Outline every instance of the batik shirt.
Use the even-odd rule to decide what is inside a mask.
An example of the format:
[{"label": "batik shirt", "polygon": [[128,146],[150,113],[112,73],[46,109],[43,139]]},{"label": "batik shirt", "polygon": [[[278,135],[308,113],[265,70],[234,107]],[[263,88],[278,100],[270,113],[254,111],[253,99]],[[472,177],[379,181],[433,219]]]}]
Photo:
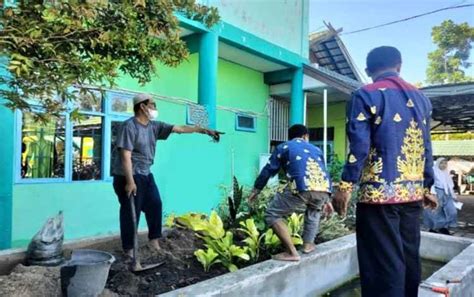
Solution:
[{"label": "batik shirt", "polygon": [[347,110],[347,133],[350,143],[350,149],[342,177],[341,188],[350,187],[354,184],[359,184],[359,196],[360,202],[376,204],[396,204],[417,201],[423,199],[425,189],[429,189],[433,183],[433,165],[430,134],[430,118],[432,107],[429,99],[413,86],[409,84],[399,77],[397,73],[390,72],[384,74],[373,83],[358,89],[353,95]]},{"label": "batik shirt", "polygon": [[319,191],[322,192],[331,192],[331,181],[325,165],[323,155],[320,149],[302,139],[296,138],[292,140],[278,145],[265,166],[256,180],[254,187],[260,190],[264,188],[269,179],[278,173],[280,169],[284,170],[290,182],[290,189],[294,192]]}]

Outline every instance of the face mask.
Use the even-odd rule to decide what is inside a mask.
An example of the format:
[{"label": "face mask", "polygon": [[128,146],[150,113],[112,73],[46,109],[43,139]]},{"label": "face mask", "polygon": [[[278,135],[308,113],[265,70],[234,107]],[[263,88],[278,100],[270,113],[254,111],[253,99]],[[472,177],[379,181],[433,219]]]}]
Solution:
[{"label": "face mask", "polygon": [[148,112],[148,116],[150,120],[153,120],[157,118],[158,116],[158,111],[156,110],[149,109]]}]

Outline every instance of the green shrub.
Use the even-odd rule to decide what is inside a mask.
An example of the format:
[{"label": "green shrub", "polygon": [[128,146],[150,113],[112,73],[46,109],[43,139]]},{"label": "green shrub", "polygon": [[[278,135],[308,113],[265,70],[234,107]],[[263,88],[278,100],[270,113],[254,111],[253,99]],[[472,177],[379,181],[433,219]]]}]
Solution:
[{"label": "green shrub", "polygon": [[[175,218],[176,225],[187,228],[196,232],[197,236],[203,239],[207,248],[207,251],[201,250],[196,251],[195,255],[206,271],[209,269],[212,264],[221,263],[232,272],[237,270],[236,258],[246,261],[250,260],[250,257],[247,253],[247,247],[241,247],[234,244],[233,235],[231,232],[225,230],[222,220],[215,211],[212,211],[208,219],[204,214],[189,213]],[[215,252],[218,256],[214,256]]]},{"label": "green shrub", "polygon": [[334,214],[322,220],[320,224],[320,228],[318,236],[319,237],[319,241],[323,242],[328,241],[350,234],[351,232],[345,224],[345,220],[336,214]]},{"label": "green shrub", "polygon": [[219,254],[216,253],[213,249],[209,248],[206,251],[199,249],[194,252],[194,254],[200,263],[203,265],[205,272],[209,272],[210,267],[214,264],[222,262],[218,259]]}]

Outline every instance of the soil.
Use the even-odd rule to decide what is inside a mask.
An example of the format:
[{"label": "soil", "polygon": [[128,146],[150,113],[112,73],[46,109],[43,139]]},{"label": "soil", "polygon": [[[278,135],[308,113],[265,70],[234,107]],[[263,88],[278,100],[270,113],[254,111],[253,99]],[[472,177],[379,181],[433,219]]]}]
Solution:
[{"label": "soil", "polygon": [[33,296],[49,296],[53,297],[57,296],[61,296],[60,291],[60,280],[59,267],[25,266],[21,264],[16,266],[10,274],[5,276],[0,276],[0,296],[16,297]]},{"label": "soil", "polygon": [[[110,252],[115,256],[116,260],[111,267],[105,290],[100,297],[132,296],[151,296],[187,286],[228,272],[227,269],[218,265],[213,266],[207,274],[194,256],[194,251],[203,246],[202,240],[196,237],[192,231],[180,229],[170,229],[160,240],[161,251],[155,251],[148,246],[146,236],[140,236],[139,243],[139,256],[142,264],[149,264],[161,262],[165,262],[163,265],[151,270],[138,273],[133,273],[129,271],[130,260],[123,256],[120,240],[115,240],[89,246],[87,248]],[[25,266],[20,264],[8,275],[0,276],[0,296],[16,297],[33,296],[61,296],[60,283],[60,267]],[[69,254],[70,250],[64,253]]]},{"label": "soil", "polygon": [[148,246],[146,238],[141,238],[140,243],[139,256],[142,264],[150,264],[154,263],[165,262],[165,264],[154,269],[137,273],[133,273],[129,271],[129,262],[123,255],[119,240],[102,244],[91,246],[90,248],[111,252],[117,259],[110,269],[109,276],[106,286],[110,291],[121,295],[144,296],[148,296],[162,293],[186,286],[223,274],[227,272],[225,268],[214,265],[209,273],[204,272],[202,266],[196,259],[194,255],[195,250],[202,247],[202,241],[194,235],[192,231],[180,229],[171,229],[160,240],[161,251],[155,251]]}]

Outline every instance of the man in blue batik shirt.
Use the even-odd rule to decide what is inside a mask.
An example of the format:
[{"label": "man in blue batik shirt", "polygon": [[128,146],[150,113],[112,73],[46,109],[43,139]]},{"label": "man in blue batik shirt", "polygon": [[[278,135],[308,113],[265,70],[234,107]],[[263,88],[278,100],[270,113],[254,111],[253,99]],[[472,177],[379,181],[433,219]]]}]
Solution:
[{"label": "man in blue batik shirt", "polygon": [[362,293],[363,297],[390,297],[417,296],[419,284],[421,280],[421,268],[419,252],[420,238],[420,219],[423,202],[430,207],[436,207],[436,199],[428,193],[433,183],[433,166],[430,133],[430,119],[432,107],[429,99],[413,86],[403,80],[399,75],[402,61],[400,52],[394,47],[383,46],[372,50],[367,57],[367,74],[373,79],[373,83],[356,90],[347,108],[347,134],[350,144],[350,149],[339,188],[333,200],[334,208],[341,214],[345,214],[353,186],[358,185],[356,217],[356,228],[357,246]]},{"label": "man in blue batik shirt", "polygon": [[320,212],[324,206],[328,212],[332,212],[332,205],[327,203],[331,189],[331,183],[321,150],[308,142],[309,138],[308,129],[303,125],[293,125],[288,132],[290,141],[280,144],[272,154],[268,163],[262,170],[255,182],[253,191],[249,197],[250,204],[255,200],[270,178],[277,174],[281,168],[285,171],[290,182],[288,187],[281,193],[277,193],[266,210],[265,217],[266,223],[271,226],[285,247],[287,251],[276,255],[273,259],[285,261],[298,261],[300,257],[293,243],[283,218],[294,213],[305,213],[303,237],[303,253],[311,253],[315,248],[314,241],[319,229]]}]

